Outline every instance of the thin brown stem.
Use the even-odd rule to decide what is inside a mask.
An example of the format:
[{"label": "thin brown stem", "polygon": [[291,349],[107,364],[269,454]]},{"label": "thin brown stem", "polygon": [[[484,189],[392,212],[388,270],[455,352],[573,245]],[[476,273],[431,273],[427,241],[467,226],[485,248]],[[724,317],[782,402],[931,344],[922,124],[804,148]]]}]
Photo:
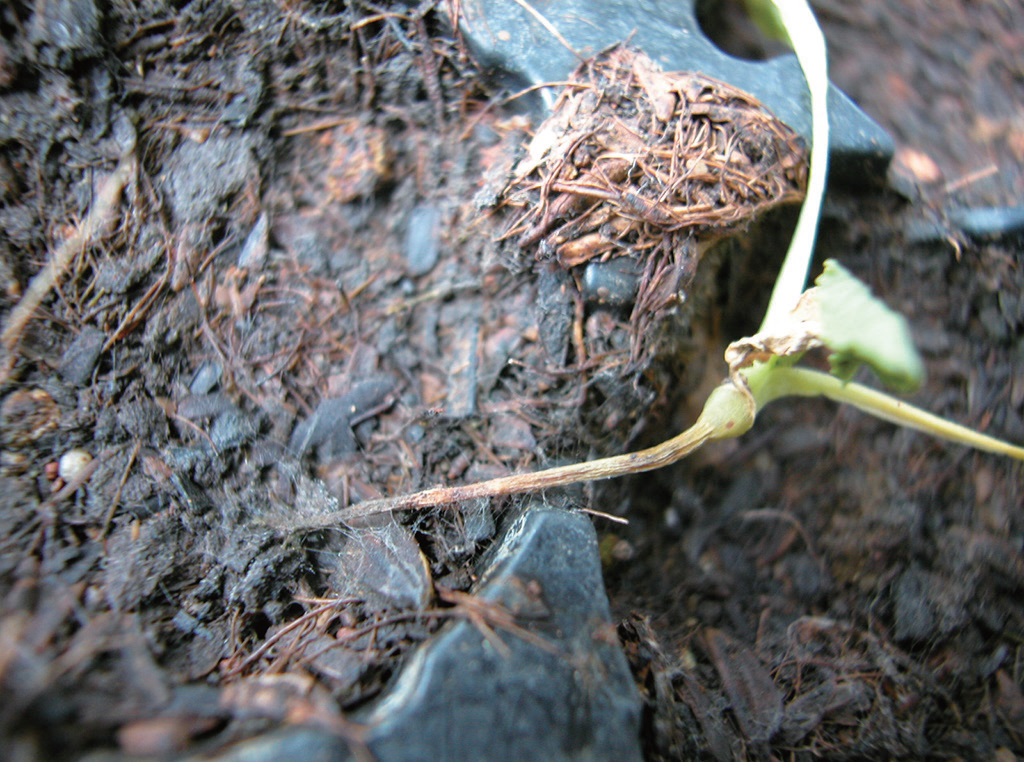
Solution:
[{"label": "thin brown stem", "polygon": [[332,527],[401,510],[418,509],[455,504],[472,499],[526,493],[583,482],[605,479],[655,470],[667,466],[692,453],[717,436],[716,427],[700,419],[693,427],[667,441],[646,449],[580,463],[488,480],[457,487],[440,487],[389,497],[361,502],[342,509],[288,522],[287,527],[294,531]]}]

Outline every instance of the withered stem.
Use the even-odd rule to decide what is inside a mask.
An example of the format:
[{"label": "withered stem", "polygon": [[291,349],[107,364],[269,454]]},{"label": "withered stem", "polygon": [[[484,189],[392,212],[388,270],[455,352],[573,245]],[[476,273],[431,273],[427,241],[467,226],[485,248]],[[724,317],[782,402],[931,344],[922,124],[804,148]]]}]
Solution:
[{"label": "withered stem", "polygon": [[304,516],[287,522],[282,528],[295,532],[341,526],[397,511],[449,505],[477,498],[527,493],[582,482],[605,479],[654,470],[670,465],[699,449],[708,441],[739,436],[752,428],[756,413],[756,402],[749,391],[727,380],[710,394],[695,424],[677,436],[647,449],[579,463],[494,479],[457,487],[441,487],[357,503],[342,509]]},{"label": "withered stem", "polygon": [[440,487],[357,503],[334,513],[307,517],[299,521],[293,530],[307,530],[334,526],[396,511],[449,505],[477,498],[501,496],[532,492],[582,482],[605,479],[654,470],[667,466],[697,450],[716,435],[714,427],[699,420],[693,427],[667,441],[646,449],[579,463],[493,479],[456,487]]}]

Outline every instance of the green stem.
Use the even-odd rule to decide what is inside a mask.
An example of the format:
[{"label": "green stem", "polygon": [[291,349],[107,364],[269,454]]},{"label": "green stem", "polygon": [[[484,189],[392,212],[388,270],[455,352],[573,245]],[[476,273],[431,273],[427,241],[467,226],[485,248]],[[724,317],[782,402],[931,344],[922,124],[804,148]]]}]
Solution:
[{"label": "green stem", "polygon": [[845,382],[831,375],[805,368],[776,365],[763,365],[756,370],[751,370],[747,377],[758,405],[758,410],[772,400],[789,395],[806,397],[823,396],[836,402],[848,404],[864,412],[891,423],[984,451],[1024,461],[1024,448],[985,435],[949,421],[893,397],[853,382]]}]

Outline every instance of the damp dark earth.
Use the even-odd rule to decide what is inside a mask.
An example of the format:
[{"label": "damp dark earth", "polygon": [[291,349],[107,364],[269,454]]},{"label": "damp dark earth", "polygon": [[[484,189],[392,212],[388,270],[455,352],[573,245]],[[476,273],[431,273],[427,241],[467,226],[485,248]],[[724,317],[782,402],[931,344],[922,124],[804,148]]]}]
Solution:
[{"label": "damp dark earth", "polygon": [[[585,50],[543,14],[549,3],[508,2],[569,65],[557,84],[515,81],[476,46],[497,2],[399,2],[24,0],[0,8],[0,754],[7,759],[274,758],[1019,759],[1024,743],[1024,465],[937,441],[822,401],[773,402],[751,430],[650,475],[399,509],[387,499],[643,449],[685,429],[725,374],[725,346],[757,329],[803,197],[808,138],[737,85],[702,71],[672,72],[643,41],[659,2],[631,14],[638,33]],[[912,403],[1010,442],[1024,443],[1024,16],[1020,3],[820,2],[812,3],[829,45],[831,80],[893,141],[891,163],[835,175],[825,203],[815,260],[837,259],[907,319],[928,372]],[[730,1],[692,2],[701,33],[737,59],[760,62],[781,54]],[[582,25],[608,29],[614,4],[593,3]]]}]

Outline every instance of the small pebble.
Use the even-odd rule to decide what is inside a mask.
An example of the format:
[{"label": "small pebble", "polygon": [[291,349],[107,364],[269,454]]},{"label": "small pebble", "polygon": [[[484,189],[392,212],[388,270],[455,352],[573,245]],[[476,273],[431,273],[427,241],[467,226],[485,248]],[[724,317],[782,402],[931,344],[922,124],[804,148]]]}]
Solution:
[{"label": "small pebble", "polygon": [[67,452],[60,458],[58,466],[58,476],[66,483],[71,483],[78,479],[85,468],[93,459],[92,455],[86,451],[81,449],[72,449]]},{"label": "small pebble", "polygon": [[241,269],[259,269],[263,264],[269,251],[269,219],[265,210],[260,215],[247,237],[236,262]]},{"label": "small pebble", "polygon": [[604,262],[592,261],[586,265],[583,278],[583,289],[584,297],[587,301],[612,306],[628,306],[636,299],[641,277],[640,267],[634,258],[626,257],[608,260]]},{"label": "small pebble", "polygon": [[204,395],[208,394],[220,384],[221,378],[223,371],[222,365],[216,361],[208,361],[203,363],[195,373],[189,385],[189,390],[192,395]]},{"label": "small pebble", "polygon": [[951,210],[948,214],[951,222],[969,236],[979,241],[994,241],[1002,238],[1024,234],[1024,205],[1014,207],[985,207],[967,208]]},{"label": "small pebble", "polygon": [[901,147],[896,152],[892,162],[895,167],[912,178],[916,183],[926,185],[938,183],[943,180],[943,174],[937,163],[927,154],[923,151],[912,147]]},{"label": "small pebble", "polygon": [[440,222],[440,212],[435,206],[421,205],[414,208],[410,214],[406,234],[404,252],[407,264],[407,273],[415,278],[429,273],[437,263],[439,254]]},{"label": "small pebble", "polygon": [[67,348],[62,356],[58,369],[59,374],[70,385],[81,387],[88,383],[92,376],[106,340],[106,335],[102,330],[92,327],[86,327],[81,330],[79,334]]}]

